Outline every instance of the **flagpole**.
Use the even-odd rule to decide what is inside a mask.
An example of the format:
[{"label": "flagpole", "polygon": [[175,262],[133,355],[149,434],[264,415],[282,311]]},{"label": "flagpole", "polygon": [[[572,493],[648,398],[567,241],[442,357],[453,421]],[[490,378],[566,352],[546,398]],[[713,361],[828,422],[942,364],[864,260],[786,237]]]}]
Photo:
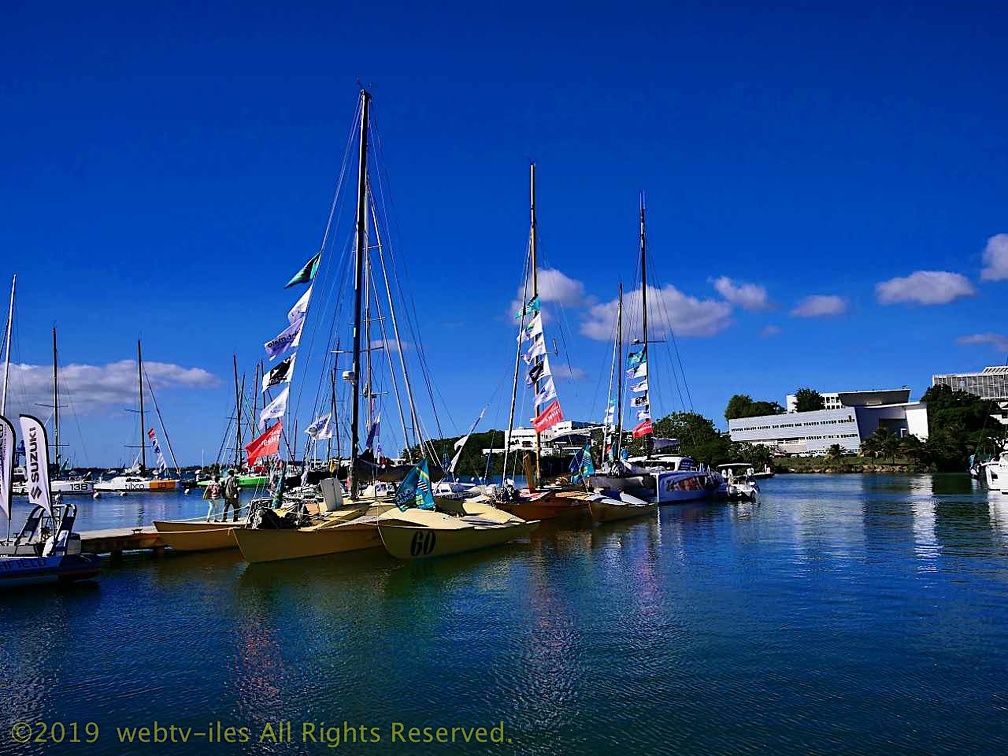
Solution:
[{"label": "flagpole", "polygon": [[351,483],[350,498],[356,498],[359,487],[357,469],[358,451],[360,380],[361,356],[361,319],[364,258],[367,250],[366,236],[367,168],[367,137],[370,96],[366,89],[362,89],[361,94],[362,107],[361,111],[359,155],[358,196],[356,219],[356,237],[354,285],[355,289],[354,311],[352,387],[353,394],[351,428]]},{"label": "flagpole", "polygon": [[0,415],[6,415],[6,405],[7,393],[9,382],[9,374],[11,350],[11,337],[16,281],[16,275],[14,275],[12,281],[9,309],[6,327],[5,339],[6,349],[4,367],[4,385],[2,394],[0,394]]},{"label": "flagpole", "polygon": [[[642,291],[642,324],[644,359],[645,363],[649,362],[648,347],[647,310],[647,283],[646,260],[646,233],[643,191],[640,195],[640,247]],[[644,440],[646,458],[651,456],[653,429],[651,434],[647,434]],[[649,399],[644,405],[648,407],[649,415],[648,419],[650,422],[650,404],[649,400],[650,390],[642,395]]]},{"label": "flagpole", "polygon": [[[538,296],[537,281],[537,230],[535,206],[535,165],[533,162],[530,166],[530,210],[531,220],[530,224],[531,248],[532,300]],[[541,451],[541,442],[540,433],[537,428],[535,433],[536,441],[536,484],[541,478],[541,467],[540,463]],[[539,392],[539,381],[537,378],[533,386],[536,396]],[[534,407],[534,414],[537,418],[539,414],[539,407],[537,403]],[[542,357],[540,362],[546,358]],[[533,490],[530,485],[529,490]]]},{"label": "flagpole", "polygon": [[138,338],[137,348],[138,358],[138,376],[139,398],[140,436],[141,443],[140,447],[141,455],[140,475],[144,475],[146,470],[145,442],[146,444],[144,412],[143,383],[142,355],[141,346],[141,342]]},{"label": "flagpole", "polygon": [[613,463],[620,459],[619,455],[622,444],[622,389],[624,368],[622,354],[623,350],[622,339],[623,284],[620,280],[619,287],[618,322],[617,327],[617,359],[616,363],[618,367],[617,378],[617,401],[616,428],[617,433]]}]

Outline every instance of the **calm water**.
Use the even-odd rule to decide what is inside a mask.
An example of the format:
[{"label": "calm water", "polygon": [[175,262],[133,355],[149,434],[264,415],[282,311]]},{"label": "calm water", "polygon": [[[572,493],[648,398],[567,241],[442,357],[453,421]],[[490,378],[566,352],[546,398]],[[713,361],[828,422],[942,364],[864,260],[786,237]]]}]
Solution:
[{"label": "calm water", "polygon": [[[762,505],[667,507],[654,519],[602,527],[545,527],[529,542],[430,563],[400,564],[378,552],[247,567],[235,552],[131,558],[106,570],[95,587],[59,592],[0,595],[0,753],[460,753],[584,754],[631,753],[1003,753],[1008,751],[1008,497],[985,493],[963,477],[786,476],[763,482]],[[146,495],[83,502],[79,529],[148,523],[154,517],[202,513],[196,497]],[[248,729],[249,744],[209,743],[193,734],[189,743],[121,746],[115,728],[151,725],[206,731],[214,723]],[[505,744],[391,743],[392,727],[490,727],[504,723]],[[94,744],[15,746],[9,732],[15,721],[78,723],[79,740],[87,740],[86,722],[100,727]],[[304,743],[304,724],[353,728],[374,743]],[[265,724],[292,721],[291,743],[257,743]]]}]

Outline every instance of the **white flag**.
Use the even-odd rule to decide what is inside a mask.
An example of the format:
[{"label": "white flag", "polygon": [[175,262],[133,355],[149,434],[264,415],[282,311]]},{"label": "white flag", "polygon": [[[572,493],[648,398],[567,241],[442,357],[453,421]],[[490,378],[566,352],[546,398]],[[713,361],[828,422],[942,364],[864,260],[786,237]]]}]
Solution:
[{"label": "white flag", "polygon": [[11,506],[13,479],[13,470],[15,466],[16,435],[14,427],[7,418],[0,416],[0,513],[6,514],[6,519],[10,520],[12,510]]},{"label": "white flag", "polygon": [[607,408],[604,419],[603,424],[608,425],[613,423],[615,418],[615,406],[611,403]]},{"label": "white flag", "polygon": [[541,333],[539,336],[533,339],[530,347],[524,355],[524,359],[527,364],[531,364],[536,357],[546,355],[545,341]]},{"label": "white flag", "polygon": [[290,324],[304,317],[307,311],[309,301],[313,286],[310,286],[290,310],[288,314],[288,320]]},{"label": "white flag", "polygon": [[278,363],[273,369],[264,374],[262,381],[262,393],[272,386],[278,385],[285,382],[290,383],[297,354],[296,353]]},{"label": "white flag", "polygon": [[520,341],[532,339],[543,334],[541,313],[537,313],[522,330],[519,335],[518,340]]},{"label": "white flag", "polygon": [[637,420],[647,420],[651,419],[651,415],[648,408],[642,410],[638,410],[637,415]]},{"label": "white flag", "polygon": [[295,348],[298,346],[302,329],[304,318],[302,317],[297,320],[277,336],[264,345],[267,354],[270,360]]},{"label": "white flag", "polygon": [[274,400],[261,411],[259,421],[260,428],[265,427],[266,421],[273,418],[282,418],[286,411],[290,387],[288,385]]},{"label": "white flag", "polygon": [[638,384],[632,387],[631,390],[634,393],[640,393],[648,391],[648,383],[646,379]]},{"label": "white flag", "polygon": [[21,414],[19,419],[25,447],[25,467],[28,489],[29,505],[34,506],[41,506],[48,516],[52,516],[50,497],[49,458],[47,439],[43,424],[36,417]]},{"label": "white flag", "polygon": [[557,395],[554,384],[553,378],[551,376],[543,385],[535,398],[534,403],[537,407],[544,405],[556,397]]},{"label": "white flag", "polygon": [[643,362],[635,368],[632,368],[626,371],[627,376],[633,379],[642,378],[646,378],[648,374],[647,366],[647,362]]},{"label": "white flag", "polygon": [[331,425],[331,413],[319,417],[305,430],[310,437],[316,440],[325,440],[333,437],[333,431]]}]

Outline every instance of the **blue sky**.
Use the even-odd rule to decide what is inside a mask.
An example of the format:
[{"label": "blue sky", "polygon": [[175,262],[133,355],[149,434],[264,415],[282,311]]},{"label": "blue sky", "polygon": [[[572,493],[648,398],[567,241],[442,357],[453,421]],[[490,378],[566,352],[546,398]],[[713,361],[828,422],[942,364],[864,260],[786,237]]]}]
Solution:
[{"label": "blue sky", "polygon": [[[8,415],[34,405],[46,391],[52,326],[57,326],[68,400],[64,429],[76,463],[99,466],[128,462],[135,433],[130,365],[139,337],[178,460],[185,464],[215,457],[231,410],[231,354],[248,375],[299,293],[282,285],[318,248],[356,104],[358,79],[370,87],[393,208],[396,253],[405,260],[432,377],[443,400],[442,428],[460,434],[488,401],[483,428],[507,423],[499,385],[511,382],[515,323],[507,315],[520,284],[528,229],[528,163],[537,162],[540,245],[549,333],[566,347],[553,361],[573,368],[557,387],[568,418],[600,419],[608,380],[610,304],[621,277],[629,291],[637,285],[637,202],[646,193],[653,286],[662,287],[694,408],[724,425],[723,407],[734,392],[774,401],[804,385],[827,391],[909,386],[919,398],[935,373],[978,370],[1008,356],[1004,303],[1008,285],[1008,145],[1003,12],[998,6],[966,3],[630,4],[559,3],[477,7],[470,3],[252,4],[8,3],[0,35],[3,171],[0,175],[0,286],[18,274],[14,360],[40,368],[12,376]],[[669,377],[652,397],[656,417],[684,407]]]}]

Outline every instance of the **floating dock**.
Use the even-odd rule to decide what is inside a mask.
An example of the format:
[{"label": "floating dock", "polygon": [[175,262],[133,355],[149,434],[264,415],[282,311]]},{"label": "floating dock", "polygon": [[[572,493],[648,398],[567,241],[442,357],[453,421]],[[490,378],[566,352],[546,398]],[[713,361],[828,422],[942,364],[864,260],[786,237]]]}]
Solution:
[{"label": "floating dock", "polygon": [[123,551],[146,550],[151,550],[156,557],[162,555],[166,545],[161,539],[160,535],[152,525],[147,527],[121,528],[80,532],[82,553],[109,554],[114,562],[122,558]]}]

